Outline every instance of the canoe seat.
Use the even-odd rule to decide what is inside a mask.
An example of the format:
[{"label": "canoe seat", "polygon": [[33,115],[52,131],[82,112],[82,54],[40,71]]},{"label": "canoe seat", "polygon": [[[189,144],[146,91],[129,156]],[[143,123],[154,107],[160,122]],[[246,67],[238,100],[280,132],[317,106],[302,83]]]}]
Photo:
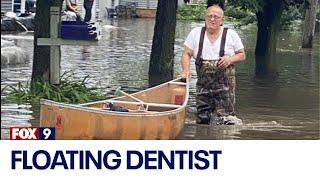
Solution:
[{"label": "canoe seat", "polygon": [[186,83],[182,82],[169,82],[169,84],[178,85],[186,85]]}]

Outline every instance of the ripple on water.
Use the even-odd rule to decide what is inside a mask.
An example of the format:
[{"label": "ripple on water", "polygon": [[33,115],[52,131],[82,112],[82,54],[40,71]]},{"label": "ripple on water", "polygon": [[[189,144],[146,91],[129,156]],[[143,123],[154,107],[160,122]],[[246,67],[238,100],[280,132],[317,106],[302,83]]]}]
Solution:
[{"label": "ripple on water", "polygon": [[9,132],[8,132],[10,127],[28,127],[33,125],[32,122],[35,118],[33,116],[33,111],[31,110],[32,106],[29,104],[15,104],[11,103],[5,104],[1,104],[1,139],[8,139],[9,137]]}]

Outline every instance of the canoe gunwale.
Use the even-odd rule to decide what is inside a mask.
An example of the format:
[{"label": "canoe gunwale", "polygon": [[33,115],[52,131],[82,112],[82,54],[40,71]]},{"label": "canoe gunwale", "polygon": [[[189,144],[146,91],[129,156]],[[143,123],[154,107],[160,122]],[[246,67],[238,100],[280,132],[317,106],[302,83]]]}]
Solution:
[{"label": "canoe gunwale", "polygon": [[120,101],[114,100],[110,100],[106,102],[116,103],[123,104],[141,105],[146,105],[150,107],[150,106],[153,107],[159,107],[174,108],[179,108],[183,105],[166,104],[158,103],[150,103],[146,102],[144,103],[132,101]]},{"label": "canoe gunwale", "polygon": [[[105,100],[92,102],[81,104],[75,105],[77,104],[69,104],[57,102],[51,100],[45,99],[41,99],[40,102],[41,105],[55,106],[63,108],[67,108],[89,112],[103,114],[107,115],[124,116],[147,116],[149,117],[154,116],[158,116],[174,114],[180,113],[182,111],[186,108],[189,97],[189,84],[188,80],[185,84],[186,94],[185,92],[186,96],[183,104],[178,108],[166,111],[158,112],[154,112],[150,113],[146,112],[127,112],[109,111],[101,109],[96,109],[88,107],[86,106],[94,104],[110,102],[110,101],[119,99],[124,97],[125,96],[113,98]],[[135,95],[139,94],[146,93],[155,89],[160,88],[164,86],[166,86],[171,83],[169,82],[174,82],[179,80],[182,78],[178,78],[173,80],[159,85],[151,88],[147,89],[131,94],[131,95]]]}]

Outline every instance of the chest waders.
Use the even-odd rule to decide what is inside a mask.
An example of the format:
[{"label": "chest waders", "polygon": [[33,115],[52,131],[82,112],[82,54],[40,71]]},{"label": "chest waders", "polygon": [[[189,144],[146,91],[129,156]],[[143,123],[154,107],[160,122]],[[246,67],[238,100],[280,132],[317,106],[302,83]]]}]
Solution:
[{"label": "chest waders", "polygon": [[[200,124],[209,124],[211,119],[211,114],[216,110],[218,118],[219,117],[231,115],[234,115],[234,90],[235,84],[234,69],[233,64],[224,70],[217,67],[218,61],[220,60],[203,60],[202,55],[203,45],[205,32],[206,28],[202,26],[200,37],[198,52],[195,63],[198,78],[196,88],[196,100],[198,116],[197,123]],[[219,53],[219,57],[223,57],[225,52],[224,51],[227,32],[228,28],[223,29]]]}]

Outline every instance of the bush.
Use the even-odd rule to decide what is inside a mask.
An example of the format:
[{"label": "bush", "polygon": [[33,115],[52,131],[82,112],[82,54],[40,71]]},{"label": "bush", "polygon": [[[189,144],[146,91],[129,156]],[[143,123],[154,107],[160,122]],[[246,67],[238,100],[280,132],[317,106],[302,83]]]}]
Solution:
[{"label": "bush", "polygon": [[244,10],[240,8],[242,7],[237,7],[229,4],[229,5],[226,6],[225,11],[225,16],[227,17],[229,21],[233,21],[234,22],[234,26],[237,27],[244,26],[249,24],[254,23],[257,21],[256,16],[254,13],[248,10]]},{"label": "bush", "polygon": [[244,10],[239,7],[236,7],[231,5],[227,5],[225,9],[225,15],[229,17],[235,18],[236,19],[240,19],[245,18],[249,16],[254,16],[256,15],[248,10]]},{"label": "bush", "polygon": [[289,6],[289,8],[283,11],[283,12],[280,19],[280,28],[283,29],[293,29],[292,25],[298,22],[294,20],[300,20],[302,19],[301,8],[300,10],[295,6]]},{"label": "bush", "polygon": [[[237,27],[243,26],[257,22],[257,20],[256,16],[254,12],[249,10],[250,9],[245,9],[245,10],[239,6],[231,5],[233,4],[228,3],[225,7],[225,19],[228,21],[233,21],[234,26]],[[204,20],[204,16],[206,9],[206,5],[205,3],[201,3],[197,5],[190,5],[184,4],[180,6],[179,5],[177,18],[179,19],[186,20],[193,20],[202,21]],[[302,15],[301,12],[304,9],[300,6],[296,6],[292,5],[287,8],[287,9],[283,11],[280,21],[280,28],[283,29],[293,29],[292,25],[297,23],[298,22],[302,19]],[[317,17],[319,18],[319,9]],[[300,20],[298,21],[292,21],[294,20]]]},{"label": "bush", "polygon": [[204,16],[206,11],[206,4],[202,3],[195,5],[190,5],[184,4],[179,6],[178,9],[177,19],[184,20],[193,20],[202,21],[204,20]]}]

